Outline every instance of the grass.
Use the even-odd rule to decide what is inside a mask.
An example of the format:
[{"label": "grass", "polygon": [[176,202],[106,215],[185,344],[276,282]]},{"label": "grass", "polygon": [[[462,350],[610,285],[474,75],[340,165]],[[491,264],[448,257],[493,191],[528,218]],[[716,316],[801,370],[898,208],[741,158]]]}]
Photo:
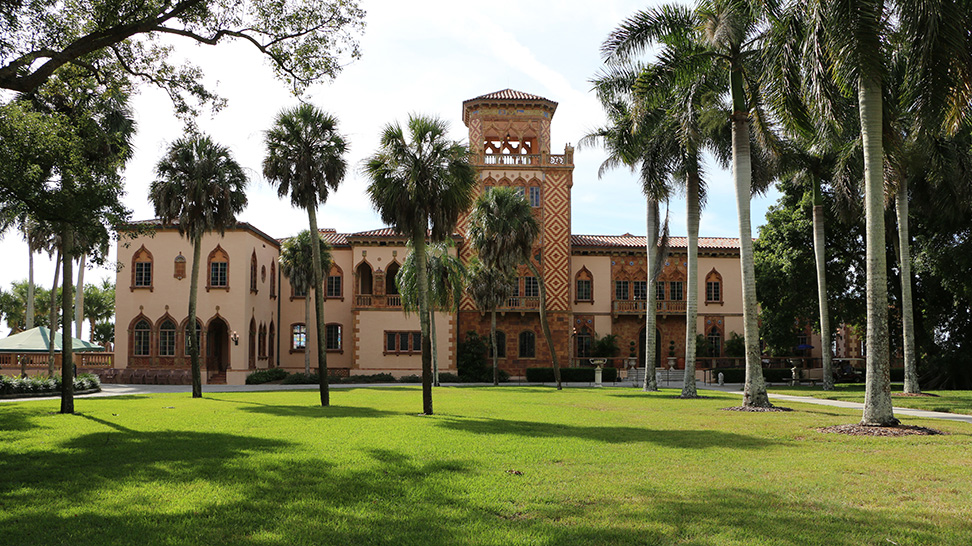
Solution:
[{"label": "grass", "polygon": [[[913,397],[893,396],[893,403],[895,407],[909,408],[923,410],[972,415],[972,391],[925,391],[938,396],[926,397]],[[797,386],[772,386],[767,389],[771,393],[813,397],[817,398],[864,403],[864,383],[856,384],[837,384],[834,391],[824,391],[819,387]],[[901,392],[902,384],[892,384],[892,394]]]},{"label": "grass", "polygon": [[740,401],[738,396],[716,393],[703,400],[676,400],[673,389],[652,395],[621,388],[555,390],[541,387],[437,388],[435,416],[416,415],[422,401],[418,387],[334,389],[331,408],[317,408],[315,391],[208,394],[198,401],[184,394],[77,400],[77,415],[58,415],[51,400],[0,404],[0,544],[265,545],[622,545],[755,545],[972,544],[972,463],[969,424],[906,418],[906,422],[951,432],[945,436],[870,438],[817,433],[815,428],[858,421],[859,412],[793,403],[794,412],[753,414],[719,411]]}]

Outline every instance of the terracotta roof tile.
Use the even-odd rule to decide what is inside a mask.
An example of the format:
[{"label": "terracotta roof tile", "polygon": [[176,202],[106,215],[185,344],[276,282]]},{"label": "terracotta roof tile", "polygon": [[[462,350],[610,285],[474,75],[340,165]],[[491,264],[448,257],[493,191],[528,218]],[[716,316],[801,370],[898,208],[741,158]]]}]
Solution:
[{"label": "terracotta roof tile", "polygon": [[[576,247],[593,247],[644,248],[646,244],[646,236],[634,236],[630,234],[618,235],[571,235],[571,246]],[[739,249],[739,238],[699,237],[698,242],[699,249],[721,249],[734,250]],[[687,237],[671,237],[669,241],[670,248],[687,248]]]},{"label": "terracotta roof tile", "polygon": [[470,101],[483,100],[521,100],[554,102],[543,97],[536,95],[526,93],[507,88],[502,90],[486,94],[470,99]]}]

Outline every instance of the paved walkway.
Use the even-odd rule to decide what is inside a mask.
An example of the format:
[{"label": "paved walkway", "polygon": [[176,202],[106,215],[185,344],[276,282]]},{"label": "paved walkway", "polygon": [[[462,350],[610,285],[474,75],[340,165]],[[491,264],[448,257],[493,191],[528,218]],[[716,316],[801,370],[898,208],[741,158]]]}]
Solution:
[{"label": "paved walkway", "polygon": [[[164,393],[190,393],[192,388],[188,385],[146,385],[124,384],[103,384],[101,393],[79,396],[79,398],[153,394]],[[318,390],[318,385],[294,385],[264,384],[262,385],[203,385],[204,393],[237,392],[253,392],[287,390]],[[814,404],[863,411],[863,403],[770,393],[769,397],[776,401]],[[941,419],[972,424],[972,415],[958,414],[894,407],[895,416],[907,416],[928,419]],[[698,384],[699,390],[712,390],[741,395],[743,384],[728,384],[721,386],[710,384]],[[331,389],[371,387],[402,387],[408,384],[390,383],[388,384],[347,384],[331,385]],[[58,399],[58,396],[0,400],[0,403],[33,400],[47,400]],[[682,383],[673,381],[659,384],[660,388],[682,389]],[[588,382],[581,383],[564,383],[565,387],[572,388],[582,387],[587,388],[593,386]],[[604,385],[637,388],[632,382],[618,382]],[[506,386],[536,386],[544,384],[511,382],[502,385]],[[489,384],[443,384],[443,386],[466,386],[487,385]]]}]

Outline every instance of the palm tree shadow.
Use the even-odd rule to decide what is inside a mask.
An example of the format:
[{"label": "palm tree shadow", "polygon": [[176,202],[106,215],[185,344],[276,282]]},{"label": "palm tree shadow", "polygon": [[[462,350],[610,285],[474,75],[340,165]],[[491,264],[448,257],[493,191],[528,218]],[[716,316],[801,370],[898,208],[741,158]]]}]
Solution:
[{"label": "palm tree shadow", "polygon": [[215,397],[207,397],[213,401],[238,405],[239,410],[251,413],[284,417],[315,418],[374,418],[404,415],[401,413],[367,407],[345,406],[332,405],[325,407],[318,405],[296,405],[268,404],[246,400],[227,399]]}]

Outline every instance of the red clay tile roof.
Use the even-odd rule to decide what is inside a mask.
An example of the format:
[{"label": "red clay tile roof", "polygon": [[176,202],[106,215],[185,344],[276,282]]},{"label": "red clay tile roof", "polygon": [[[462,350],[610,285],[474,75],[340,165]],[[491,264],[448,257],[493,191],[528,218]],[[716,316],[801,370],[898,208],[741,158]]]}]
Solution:
[{"label": "red clay tile roof", "polygon": [[[646,244],[646,236],[634,236],[630,234],[618,235],[620,236],[604,235],[571,235],[571,247],[604,247],[627,248],[644,248]],[[739,238],[699,237],[698,242],[699,249],[716,249],[739,250]],[[669,242],[670,248],[687,248],[687,237],[670,237]]]},{"label": "red clay tile roof", "polygon": [[516,100],[539,101],[544,101],[557,103],[543,97],[514,90],[507,88],[507,89],[485,94],[469,100],[465,102],[481,100]]}]

